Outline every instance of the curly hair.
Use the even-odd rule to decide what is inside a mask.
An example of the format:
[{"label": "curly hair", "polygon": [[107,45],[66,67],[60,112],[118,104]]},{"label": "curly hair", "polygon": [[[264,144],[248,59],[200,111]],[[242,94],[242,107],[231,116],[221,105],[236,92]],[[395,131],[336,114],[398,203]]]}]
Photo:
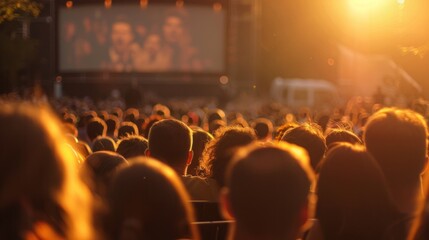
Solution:
[{"label": "curly hair", "polygon": [[215,138],[208,143],[203,153],[203,157],[200,162],[200,168],[198,174],[203,177],[210,177],[217,181],[217,182],[220,187],[224,186],[224,178],[226,169],[230,161],[232,156],[237,148],[249,144],[257,139],[256,135],[253,129],[249,127],[229,126],[231,127],[225,127],[218,129],[215,133]]}]

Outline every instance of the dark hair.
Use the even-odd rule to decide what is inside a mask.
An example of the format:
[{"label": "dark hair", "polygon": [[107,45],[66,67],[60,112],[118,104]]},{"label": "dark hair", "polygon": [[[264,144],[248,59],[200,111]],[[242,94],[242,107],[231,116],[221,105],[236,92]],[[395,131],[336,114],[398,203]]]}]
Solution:
[{"label": "dark hair", "polygon": [[97,137],[100,136],[105,136],[106,134],[107,128],[106,123],[100,118],[97,117],[90,119],[86,127],[87,136],[91,142]]},{"label": "dark hair", "polygon": [[280,141],[281,141],[283,136],[285,132],[293,128],[295,128],[299,126],[300,125],[294,122],[288,122],[286,123],[285,123],[276,129],[275,140]]},{"label": "dark hair", "polygon": [[331,129],[327,135],[326,138],[326,145],[327,145],[329,149],[333,143],[342,142],[347,142],[353,144],[363,144],[363,142],[359,139],[360,138],[353,133],[353,132],[343,129]]},{"label": "dark hair", "polygon": [[116,150],[116,144],[114,140],[112,138],[108,137],[104,137],[98,136],[94,141],[92,145],[92,151],[95,152],[106,150],[104,151],[110,151],[115,152]]},{"label": "dark hair", "polygon": [[139,136],[133,135],[135,136],[129,136],[121,139],[118,143],[117,152],[127,159],[132,157],[143,156],[145,155],[145,152],[148,147],[148,140],[140,136]]},{"label": "dark hair", "polygon": [[216,133],[216,138],[215,138],[209,142],[203,154],[203,158],[201,162],[200,167],[202,171],[202,175],[207,177],[211,177],[216,180],[219,186],[221,187],[225,185],[225,172],[227,167],[230,162],[235,150],[239,147],[247,145],[256,140],[256,134],[252,128],[245,128],[234,126],[219,129]]},{"label": "dark hair", "polygon": [[122,122],[121,125],[118,130],[118,137],[119,139],[132,135],[139,135],[138,129],[136,125],[132,122]]},{"label": "dark hair", "polygon": [[159,121],[163,119],[161,116],[157,115],[151,115],[146,123],[145,123],[143,135],[146,138],[148,138],[150,129],[152,126],[154,124]]},{"label": "dark hair", "polygon": [[112,178],[115,171],[119,166],[123,164],[128,164],[124,157],[116,153],[108,151],[99,151],[92,154],[87,157],[84,163],[85,172],[91,180],[90,186],[92,187],[92,191],[98,195],[103,196],[107,193],[107,189],[110,184]]},{"label": "dark hair", "polygon": [[114,239],[140,239],[180,239],[184,238],[189,239],[199,239],[198,233],[195,228],[191,223],[194,219],[192,205],[188,203],[190,200],[182,183],[177,174],[169,167],[161,162],[148,158],[140,158],[136,159],[132,159],[130,166],[121,169],[113,181],[109,193],[109,198],[110,214],[106,226],[107,235]]},{"label": "dark hair", "polygon": [[224,111],[220,109],[216,109],[211,111],[207,114],[207,122],[209,125],[215,120],[221,120],[226,123],[227,121],[226,116]]},{"label": "dark hair", "polygon": [[115,115],[111,115],[104,121],[106,122],[107,130],[106,134],[111,137],[114,138],[118,137],[117,136],[117,132],[120,125],[120,122],[117,116]]},{"label": "dark hair", "polygon": [[316,217],[319,221],[325,239],[381,239],[389,226],[399,218],[399,213],[395,207],[389,192],[384,178],[382,172],[373,157],[365,150],[363,146],[353,145],[346,143],[339,143],[328,151],[326,158],[321,162],[317,186],[318,200],[316,209]]},{"label": "dark hair", "polygon": [[154,123],[150,130],[149,135],[149,148],[151,156],[165,162],[169,165],[174,167],[179,166],[185,165],[190,151],[191,151],[193,138],[192,137],[192,132],[190,128],[182,122],[177,120],[171,119],[166,119]]},{"label": "dark hair", "polygon": [[426,163],[427,149],[427,124],[421,115],[410,110],[405,110],[393,108],[383,108],[370,117],[366,125],[364,135],[364,141],[368,150],[374,157],[381,167],[392,191],[394,191],[397,187],[413,185],[420,181],[420,176]]},{"label": "dark hair", "polygon": [[273,125],[271,121],[269,119],[265,118],[260,118],[258,119],[257,119],[253,122],[252,127],[254,129],[258,139],[261,140],[268,139],[266,138],[272,137],[273,129]]},{"label": "dark hair", "polygon": [[140,114],[138,109],[134,108],[129,108],[125,111],[124,116],[124,121],[129,121],[135,123],[136,123],[137,118],[138,120],[139,114]]},{"label": "dark hair", "polygon": [[112,115],[117,117],[119,121],[121,121],[123,116],[123,110],[121,108],[117,107],[115,107],[111,112]]},{"label": "dark hair", "polygon": [[297,127],[293,128],[286,131],[282,137],[281,140],[291,143],[295,144],[304,148],[308,152],[310,159],[311,165],[315,171],[319,163],[323,157],[327,148],[326,145],[325,139],[321,131],[320,127],[316,124],[305,123]]},{"label": "dark hair", "polygon": [[310,212],[308,217],[312,217],[309,198],[311,186],[314,180],[314,175],[310,166],[307,155],[303,149],[297,146],[284,143],[260,145],[262,144],[254,144],[240,149],[235,156],[228,169],[226,180],[226,186],[229,190],[229,198],[230,206],[237,223],[237,227],[241,227],[250,234],[262,238],[283,239],[287,236],[294,234],[298,235],[299,231],[305,226],[301,226],[302,210],[307,207]]}]

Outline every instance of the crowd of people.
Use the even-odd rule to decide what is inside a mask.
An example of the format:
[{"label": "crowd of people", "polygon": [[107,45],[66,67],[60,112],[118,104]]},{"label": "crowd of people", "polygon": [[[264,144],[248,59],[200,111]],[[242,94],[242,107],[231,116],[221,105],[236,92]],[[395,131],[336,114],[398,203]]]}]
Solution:
[{"label": "crowd of people", "polygon": [[302,239],[307,240],[378,239],[429,239],[429,178],[425,172],[428,161],[428,131],[429,103],[417,99],[406,109],[388,107],[357,100],[343,109],[333,109],[329,114],[303,109],[285,112],[273,107],[265,106],[256,113],[229,112],[215,107],[186,109],[171,105],[157,104],[148,108],[123,108],[105,105],[101,108],[78,101],[56,101],[49,104],[32,103],[8,98],[0,100],[0,162],[0,239],[97,239],[120,240],[149,239]]}]

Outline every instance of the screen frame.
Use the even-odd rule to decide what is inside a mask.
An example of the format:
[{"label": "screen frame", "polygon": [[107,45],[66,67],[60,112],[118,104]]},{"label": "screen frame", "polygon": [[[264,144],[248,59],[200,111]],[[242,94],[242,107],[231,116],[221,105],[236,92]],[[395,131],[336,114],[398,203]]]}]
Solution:
[{"label": "screen frame", "polygon": [[[106,81],[110,83],[126,80],[137,80],[141,82],[152,84],[157,83],[164,84],[172,82],[175,83],[200,83],[204,84],[218,82],[220,77],[229,75],[229,57],[228,45],[230,28],[229,30],[230,13],[228,0],[186,0],[184,6],[189,5],[205,6],[212,8],[213,4],[217,2],[222,4],[222,11],[224,11],[224,34],[223,38],[224,43],[223,48],[223,71],[203,71],[199,72],[191,71],[140,72],[136,71],[130,72],[120,72],[104,70],[86,71],[60,71],[60,38],[59,31],[60,25],[59,20],[61,8],[65,8],[67,0],[56,1],[55,8],[55,62],[54,67],[56,79],[60,78],[63,80],[76,82],[99,81]],[[77,6],[94,5],[104,5],[104,0],[73,0],[73,7]],[[176,0],[149,0],[149,8],[151,4],[175,6]],[[135,4],[139,8],[139,0],[119,0],[111,2],[112,4],[125,5]]]}]

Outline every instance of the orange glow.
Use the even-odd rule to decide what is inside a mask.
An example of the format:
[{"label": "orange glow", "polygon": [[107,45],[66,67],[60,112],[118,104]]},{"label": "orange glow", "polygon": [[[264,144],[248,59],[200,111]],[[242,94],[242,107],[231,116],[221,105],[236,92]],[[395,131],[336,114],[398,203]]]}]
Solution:
[{"label": "orange glow", "polygon": [[332,58],[328,58],[327,62],[329,66],[333,66],[335,64],[335,60]]},{"label": "orange glow", "polygon": [[225,76],[221,76],[219,80],[221,84],[225,85],[228,84],[229,80],[229,78],[228,77],[224,75]]},{"label": "orange glow", "polygon": [[148,4],[148,0],[140,0],[140,7],[143,8],[147,8]]},{"label": "orange glow", "polygon": [[215,2],[213,5],[213,10],[216,12],[218,12],[222,10],[222,4],[218,2]]},{"label": "orange glow", "polygon": [[178,8],[182,8],[184,5],[184,1],[182,0],[177,0],[176,3],[176,7]]},{"label": "orange glow", "polygon": [[112,0],[105,0],[104,2],[105,8],[110,8],[112,4]]},{"label": "orange glow", "polygon": [[375,11],[381,11],[384,5],[386,4],[387,0],[349,0],[349,5],[350,9],[353,13],[361,15],[364,14],[366,15],[374,12]]},{"label": "orange glow", "polygon": [[72,8],[73,6],[73,1],[67,1],[66,4],[67,9],[68,8]]}]

